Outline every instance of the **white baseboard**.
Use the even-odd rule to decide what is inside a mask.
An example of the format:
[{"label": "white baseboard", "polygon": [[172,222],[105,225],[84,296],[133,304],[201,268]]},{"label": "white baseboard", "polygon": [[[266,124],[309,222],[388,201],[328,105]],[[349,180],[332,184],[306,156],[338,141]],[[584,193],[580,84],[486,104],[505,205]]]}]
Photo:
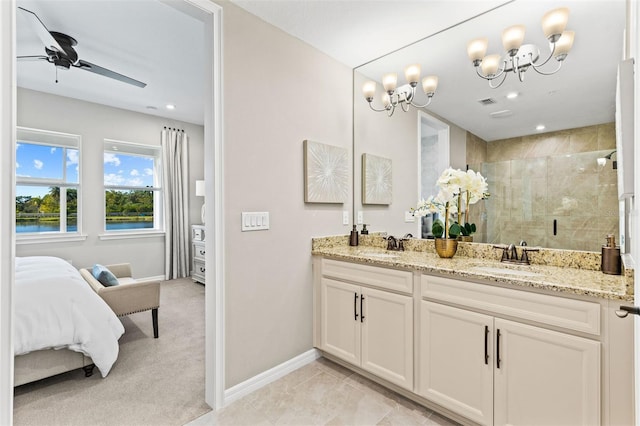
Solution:
[{"label": "white baseboard", "polygon": [[156,275],[158,276],[154,276],[137,278],[138,281],[165,281],[165,276],[163,275]]},{"label": "white baseboard", "polygon": [[224,391],[224,395],[223,406],[226,406],[256,390],[257,390],[306,365],[321,357],[320,352],[316,349],[311,349],[283,363],[255,376]]}]

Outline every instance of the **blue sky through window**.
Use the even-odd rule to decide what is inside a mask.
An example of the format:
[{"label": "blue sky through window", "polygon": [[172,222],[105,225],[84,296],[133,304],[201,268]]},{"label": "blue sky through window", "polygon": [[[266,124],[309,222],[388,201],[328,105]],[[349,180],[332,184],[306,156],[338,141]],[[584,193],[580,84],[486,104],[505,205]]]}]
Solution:
[{"label": "blue sky through window", "polygon": [[[19,177],[40,179],[54,181],[61,181],[71,183],[78,183],[79,151],[74,148],[70,148],[18,142],[16,146],[16,175]],[[19,186],[17,189],[17,196],[21,195],[42,196],[48,192],[48,186],[46,191],[39,187],[35,187]],[[65,177],[65,168],[66,170],[66,180]]]},{"label": "blue sky through window", "polygon": [[104,152],[104,185],[109,186],[154,187],[154,158],[152,157],[124,154],[111,152]]}]

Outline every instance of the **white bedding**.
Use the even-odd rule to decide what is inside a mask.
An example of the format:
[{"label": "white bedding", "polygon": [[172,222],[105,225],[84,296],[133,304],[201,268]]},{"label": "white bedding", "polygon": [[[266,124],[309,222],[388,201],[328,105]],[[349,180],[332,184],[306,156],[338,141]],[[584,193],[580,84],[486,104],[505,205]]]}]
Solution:
[{"label": "white bedding", "polygon": [[14,304],[14,355],[21,355],[35,350],[67,348],[90,356],[104,378],[108,374],[118,355],[119,349],[118,340],[124,332],[124,326],[106,303],[98,296],[72,265],[60,258],[46,256],[16,257],[15,271]]}]

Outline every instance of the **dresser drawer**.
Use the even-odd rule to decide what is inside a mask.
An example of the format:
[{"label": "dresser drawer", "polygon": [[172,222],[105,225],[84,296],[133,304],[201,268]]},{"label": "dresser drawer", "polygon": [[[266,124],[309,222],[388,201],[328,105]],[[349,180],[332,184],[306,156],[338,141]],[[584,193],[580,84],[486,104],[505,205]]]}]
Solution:
[{"label": "dresser drawer", "polygon": [[421,293],[423,298],[450,303],[484,311],[511,316],[540,323],[595,335],[600,335],[600,304],[591,302],[493,286],[428,275],[421,275]]},{"label": "dresser drawer", "polygon": [[204,243],[200,243],[194,242],[193,245],[193,258],[196,260],[200,260],[204,262],[205,256],[205,245]]},{"label": "dresser drawer", "polygon": [[413,276],[412,272],[379,267],[354,263],[345,262],[328,259],[322,259],[322,275],[329,278],[338,279],[394,291],[410,294],[413,292]]}]

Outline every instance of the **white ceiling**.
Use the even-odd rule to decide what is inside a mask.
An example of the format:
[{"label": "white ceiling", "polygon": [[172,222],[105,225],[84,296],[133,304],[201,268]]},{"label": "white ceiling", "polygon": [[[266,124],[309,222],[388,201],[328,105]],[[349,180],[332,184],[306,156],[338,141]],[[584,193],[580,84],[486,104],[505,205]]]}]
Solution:
[{"label": "white ceiling", "polygon": [[[21,87],[140,112],[198,124],[202,124],[204,119],[203,95],[204,69],[206,58],[204,54],[204,26],[203,22],[176,9],[171,1],[141,0],[136,1],[66,0],[19,0],[17,5],[37,14],[49,31],[62,32],[75,38],[78,43],[75,49],[81,59],[147,83],[144,89],[75,68],[57,71],[59,83],[55,83],[55,66],[45,61],[17,61],[17,84]],[[17,55],[45,55],[42,43],[18,9],[17,24]],[[174,111],[165,110],[165,104],[177,105]]]},{"label": "white ceiling", "polygon": [[[564,124],[572,117],[585,122],[592,113],[600,122],[613,120],[613,89],[615,85],[615,67],[621,55],[624,20],[624,0],[567,0],[562,4],[556,1],[519,0],[509,5],[440,34],[425,42],[440,41],[418,56],[421,43],[360,68],[361,72],[379,81],[383,73],[396,70],[402,80],[402,68],[407,64],[422,61],[424,73],[437,73],[441,79],[438,91],[429,109],[488,140],[530,133],[531,122],[519,123],[514,118],[539,116],[552,105],[561,105],[564,112],[554,116]],[[204,27],[194,8],[186,7],[192,16],[182,13],[184,2],[177,0],[18,0],[18,5],[35,12],[50,30],[66,33],[79,40],[76,49],[80,58],[147,83],[147,87],[142,89],[77,69],[59,72],[59,83],[55,84],[55,66],[45,62],[18,62],[18,86],[199,124],[203,123]],[[351,67],[359,66],[505,3],[499,0],[231,0],[236,4]],[[562,70],[551,78],[538,76],[529,71],[525,83],[508,82],[522,94],[518,102],[523,109],[498,123],[486,121],[488,110],[476,110],[477,99],[490,96],[500,99],[502,89],[491,90],[476,76],[466,56],[466,42],[471,38],[486,36],[490,38],[490,50],[498,52],[501,48],[498,40],[501,30],[508,25],[523,23],[527,25],[527,41],[542,44],[540,20],[545,10],[567,4],[571,10],[568,27],[576,31],[576,42]],[[17,43],[19,56],[43,54],[40,40],[18,15]],[[466,104],[473,106],[461,116],[453,114]],[[573,102],[558,101],[562,93],[571,94]],[[172,112],[164,109],[166,103],[174,103],[178,108]],[[569,90],[568,84],[578,81],[583,85]],[[552,101],[546,93],[557,90]],[[546,126],[552,131],[556,123]],[[500,19],[506,9],[510,13]]]}]

